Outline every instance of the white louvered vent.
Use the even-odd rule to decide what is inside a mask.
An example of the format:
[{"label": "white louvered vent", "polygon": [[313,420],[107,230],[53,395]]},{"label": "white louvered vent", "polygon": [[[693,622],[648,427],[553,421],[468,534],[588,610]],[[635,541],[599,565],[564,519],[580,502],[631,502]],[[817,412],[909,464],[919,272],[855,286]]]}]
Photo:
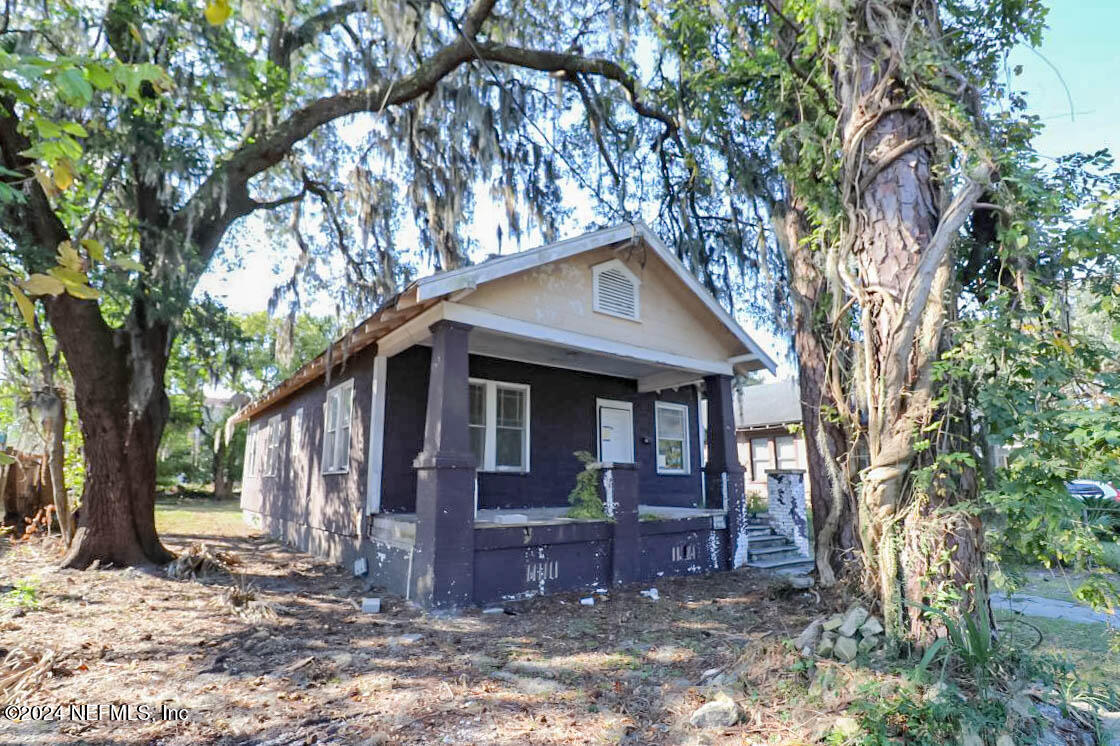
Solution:
[{"label": "white louvered vent", "polygon": [[639,291],[640,281],[620,260],[612,260],[593,267],[593,280],[594,310],[598,312],[634,320],[639,320]]}]

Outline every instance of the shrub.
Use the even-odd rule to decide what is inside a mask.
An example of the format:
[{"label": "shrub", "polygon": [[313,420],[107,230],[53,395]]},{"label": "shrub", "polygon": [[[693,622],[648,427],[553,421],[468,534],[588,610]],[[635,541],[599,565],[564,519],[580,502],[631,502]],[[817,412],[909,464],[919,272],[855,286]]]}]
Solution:
[{"label": "shrub", "polygon": [[597,520],[606,520],[607,516],[605,512],[603,503],[599,495],[600,470],[594,457],[586,451],[578,451],[573,454],[584,465],[584,469],[577,476],[575,488],[570,492],[568,499],[571,506],[566,515],[571,518]]}]

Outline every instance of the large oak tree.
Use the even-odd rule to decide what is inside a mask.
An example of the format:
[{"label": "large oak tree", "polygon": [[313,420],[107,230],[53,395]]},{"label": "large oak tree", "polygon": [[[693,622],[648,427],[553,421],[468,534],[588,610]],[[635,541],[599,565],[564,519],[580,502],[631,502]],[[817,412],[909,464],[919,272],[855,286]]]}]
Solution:
[{"label": "large oak tree", "polygon": [[[659,120],[661,130],[672,131],[675,121],[646,104],[638,82],[618,63],[627,42],[609,31],[620,21],[609,5],[572,3],[564,15],[548,4],[514,3],[497,11],[494,0],[474,0],[464,7],[435,2],[245,3],[228,18],[229,3],[197,4],[172,0],[114,0],[62,5],[8,2],[0,34],[10,73],[26,83],[22,97],[0,88],[0,203],[5,264],[23,273],[82,271],[99,300],[80,281],[75,292],[44,293],[41,300],[71,372],[88,467],[78,530],[65,565],[163,563],[171,557],[155,533],[154,504],[157,448],[169,414],[164,379],[178,319],[233,228],[252,214],[282,211],[295,222],[301,254],[296,267],[308,272],[319,246],[335,243],[345,256],[346,294],[367,306],[390,292],[402,275],[392,230],[409,208],[438,267],[455,266],[466,254],[458,234],[470,215],[476,183],[486,183],[507,205],[507,230],[518,233],[529,218],[548,236],[561,215],[556,159],[541,128],[560,140],[565,96],[584,105],[584,119],[599,119],[608,93],[630,111]],[[68,124],[62,140],[82,139],[83,155],[60,149],[50,123]],[[60,246],[76,247],[95,239],[86,254],[59,268]],[[336,122],[367,129],[356,148]],[[363,228],[361,253],[344,233],[352,221]],[[306,213],[318,215],[316,236],[304,238]],[[35,77],[44,73],[54,86],[36,90]],[[553,81],[564,88],[559,107],[554,102]],[[103,245],[119,261],[102,265]],[[287,287],[294,296],[300,283],[294,276]],[[336,173],[346,163],[357,164],[349,174]],[[612,50],[612,59],[591,50]]]}]

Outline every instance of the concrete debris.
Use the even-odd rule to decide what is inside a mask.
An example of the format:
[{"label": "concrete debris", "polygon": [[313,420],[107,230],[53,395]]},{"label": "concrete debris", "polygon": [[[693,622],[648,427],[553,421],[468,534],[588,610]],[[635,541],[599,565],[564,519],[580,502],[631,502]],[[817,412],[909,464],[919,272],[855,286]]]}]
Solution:
[{"label": "concrete debris", "polygon": [[586,606],[594,606],[595,602],[594,597],[580,598],[580,604]]},{"label": "concrete debris", "polygon": [[884,627],[876,616],[871,616],[859,629],[860,635],[863,637],[869,637],[881,634],[884,632]]},{"label": "concrete debris", "polygon": [[489,607],[482,610],[482,614],[500,614],[504,612],[504,609],[501,607]]},{"label": "concrete debris", "polygon": [[858,643],[855,638],[846,636],[839,636],[834,645],[834,654],[837,659],[843,662],[849,662],[855,659],[858,652]]},{"label": "concrete debris", "polygon": [[361,611],[365,613],[381,613],[381,600],[378,596],[374,598],[362,598],[361,605]]},{"label": "concrete debris", "polygon": [[640,591],[640,595],[650,599],[650,600],[655,601],[659,600],[659,591],[655,588],[651,588],[647,590]]},{"label": "concrete debris", "polygon": [[826,620],[822,625],[824,630],[831,632],[840,628],[844,621],[843,615],[837,614]]},{"label": "concrete debris", "polygon": [[838,630],[839,634],[844,637],[854,637],[861,626],[865,623],[868,618],[869,614],[868,610],[860,605],[857,605],[850,608],[846,614],[843,623]]},{"label": "concrete debris", "polygon": [[816,619],[807,626],[796,639],[794,645],[798,650],[815,647],[823,632],[823,619]]},{"label": "concrete debris", "polygon": [[866,653],[871,651],[878,647],[881,639],[876,635],[872,635],[870,636],[864,637],[859,641],[858,650],[861,653]]},{"label": "concrete debris", "polygon": [[742,710],[731,698],[721,694],[718,698],[703,705],[693,712],[690,718],[690,725],[700,728],[715,727],[730,727],[739,722],[742,716]]}]

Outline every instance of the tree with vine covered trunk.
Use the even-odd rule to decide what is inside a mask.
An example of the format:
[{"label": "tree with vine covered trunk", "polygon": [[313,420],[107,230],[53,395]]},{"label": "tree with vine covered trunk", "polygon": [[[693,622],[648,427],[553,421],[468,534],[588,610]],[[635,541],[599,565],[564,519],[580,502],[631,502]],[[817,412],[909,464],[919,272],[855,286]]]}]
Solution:
[{"label": "tree with vine covered trunk", "polygon": [[[944,377],[942,361],[958,344],[957,316],[975,280],[959,274],[970,252],[987,267],[1030,251],[1013,216],[1020,200],[1020,178],[1031,131],[1016,100],[995,81],[1009,48],[1021,41],[1037,43],[1045,10],[1035,3],[973,7],[966,4],[885,0],[761,0],[701,9],[681,3],[666,5],[661,27],[680,55],[691,110],[706,123],[705,140],[718,143],[722,131],[747,131],[770,146],[735,178],[768,206],[776,243],[785,254],[810,462],[817,557],[823,582],[846,568],[857,570],[867,593],[882,607],[890,638],[926,644],[939,632],[942,618],[926,612],[931,608],[987,623],[985,547],[977,459],[985,448],[974,427],[975,391],[963,380]],[[996,102],[1009,102],[1011,115],[999,112]],[[701,30],[710,39],[704,46],[694,43]]]}]

